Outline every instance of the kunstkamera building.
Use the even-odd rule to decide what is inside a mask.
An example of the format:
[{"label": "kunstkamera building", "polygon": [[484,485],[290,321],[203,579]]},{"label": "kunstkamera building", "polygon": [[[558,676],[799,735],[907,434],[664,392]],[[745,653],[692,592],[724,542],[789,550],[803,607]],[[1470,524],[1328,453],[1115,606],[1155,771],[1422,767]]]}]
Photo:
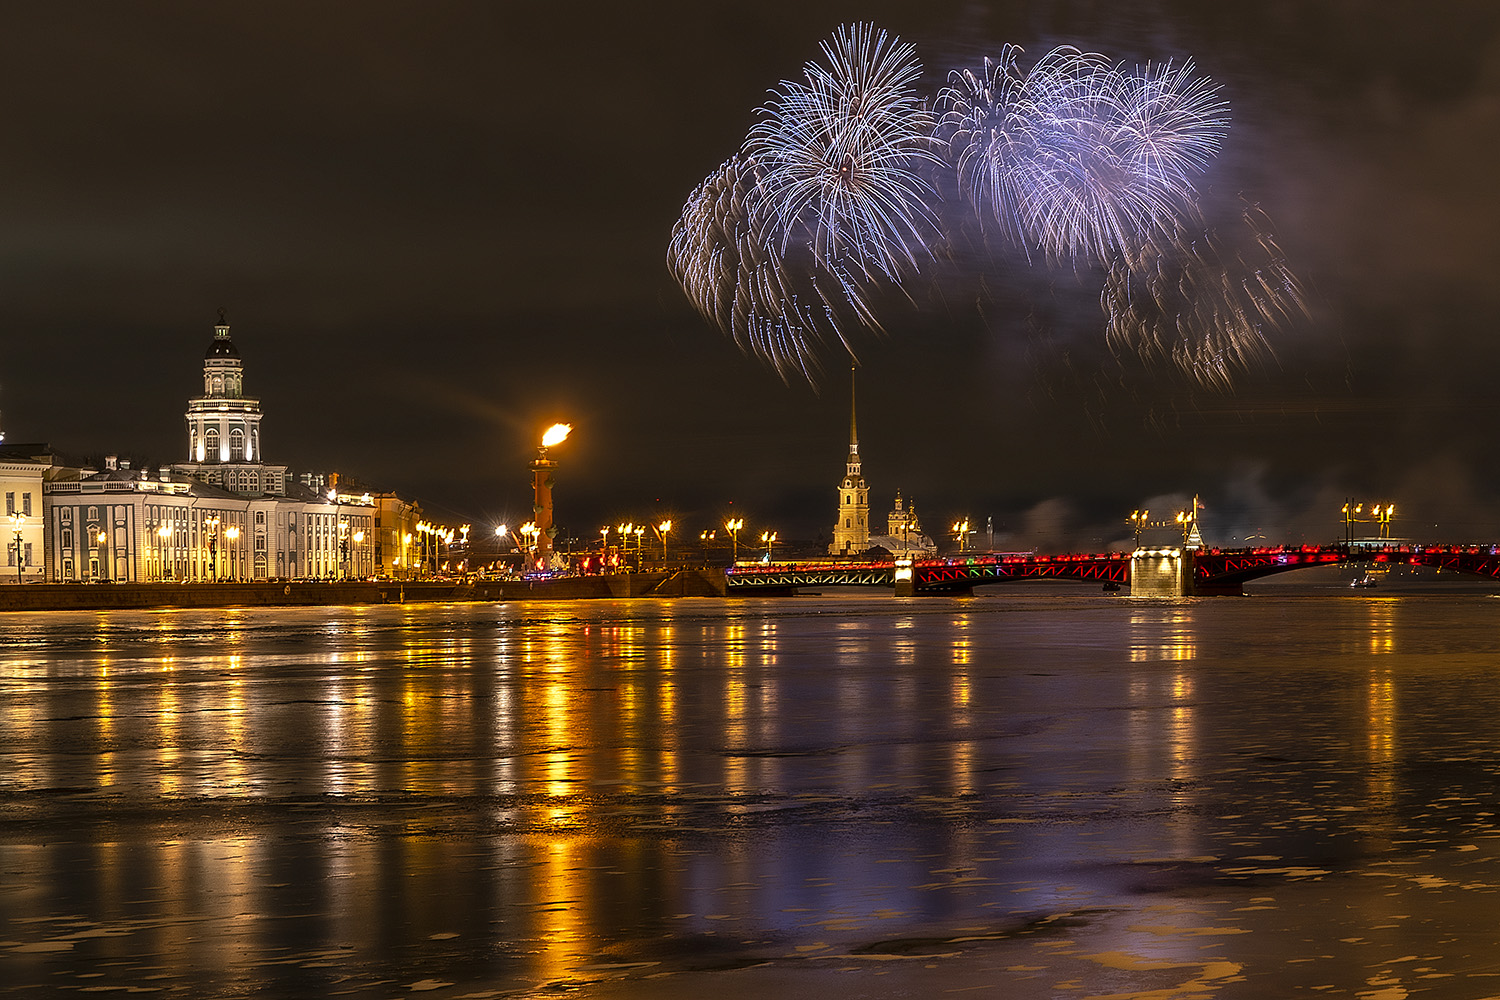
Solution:
[{"label": "kunstkamera building", "polygon": [[187,461],[145,470],[108,458],[102,471],[50,466],[41,489],[48,578],[54,581],[248,581],[278,578],[364,578],[378,572],[375,556],[377,501],[368,494],[339,493],[336,482],[324,493],[291,480],[286,466],[263,461],[260,400],[245,395],[242,362],[222,313],[203,361],[203,395],[189,399],[186,415]]}]

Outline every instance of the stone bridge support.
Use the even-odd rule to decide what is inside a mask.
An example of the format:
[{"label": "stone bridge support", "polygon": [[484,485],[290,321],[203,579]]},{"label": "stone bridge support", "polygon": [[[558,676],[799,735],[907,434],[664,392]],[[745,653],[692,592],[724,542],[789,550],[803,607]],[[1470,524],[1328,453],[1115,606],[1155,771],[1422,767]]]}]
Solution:
[{"label": "stone bridge support", "polygon": [[1138,549],[1131,556],[1130,585],[1132,597],[1183,597],[1193,595],[1194,561],[1192,549],[1172,548]]}]

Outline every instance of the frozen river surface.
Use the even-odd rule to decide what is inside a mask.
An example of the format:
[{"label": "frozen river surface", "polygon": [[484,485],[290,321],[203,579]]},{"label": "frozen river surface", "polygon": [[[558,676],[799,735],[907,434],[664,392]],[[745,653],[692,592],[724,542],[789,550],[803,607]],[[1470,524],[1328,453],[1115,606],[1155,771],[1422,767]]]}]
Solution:
[{"label": "frozen river surface", "polygon": [[0,616],[0,996],[109,995],[304,997],[427,997],[794,998],[990,996],[1012,998],[1500,997],[1500,599],[1484,594],[1276,596],[1152,602],[1069,591],[1003,592],[975,599],[813,598],[732,602],[709,600]]}]

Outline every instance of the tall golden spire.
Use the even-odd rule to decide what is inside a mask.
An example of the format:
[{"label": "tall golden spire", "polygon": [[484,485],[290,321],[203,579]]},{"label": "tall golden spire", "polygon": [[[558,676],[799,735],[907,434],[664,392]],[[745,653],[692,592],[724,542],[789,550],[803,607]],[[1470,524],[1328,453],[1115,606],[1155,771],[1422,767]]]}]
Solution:
[{"label": "tall golden spire", "polygon": [[857,454],[858,450],[857,435],[855,396],[855,374],[857,370],[857,366],[851,364],[851,434],[850,447],[851,455]]}]

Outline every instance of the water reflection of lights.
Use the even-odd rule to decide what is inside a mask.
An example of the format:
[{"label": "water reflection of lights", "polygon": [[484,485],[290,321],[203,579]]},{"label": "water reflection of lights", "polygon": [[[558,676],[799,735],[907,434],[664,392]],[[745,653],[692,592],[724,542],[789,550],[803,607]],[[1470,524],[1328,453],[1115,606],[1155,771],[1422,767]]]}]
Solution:
[{"label": "water reflection of lights", "polygon": [[219,767],[214,777],[217,785],[232,794],[250,795],[254,790],[249,778],[246,762],[251,753],[246,740],[246,715],[244,681],[241,671],[242,656],[238,653],[227,656],[227,689],[224,708],[220,721],[225,745]]},{"label": "water reflection of lights", "polygon": [[1197,654],[1192,613],[1187,607],[1175,607],[1164,609],[1153,607],[1134,612],[1131,616],[1131,640],[1130,659],[1135,662],[1164,661],[1184,661],[1196,659]]},{"label": "water reflection of lights", "polygon": [[157,747],[156,770],[158,790],[162,795],[171,795],[181,791],[181,776],[178,767],[181,755],[182,735],[179,714],[179,696],[172,662],[169,658],[162,664],[163,676],[157,690],[157,702],[155,706],[155,715]]},{"label": "water reflection of lights", "polygon": [[1367,779],[1371,804],[1379,813],[1387,815],[1395,805],[1397,778],[1396,687],[1388,668],[1372,669],[1369,677],[1367,693],[1368,742],[1368,764]]},{"label": "water reflection of lights", "polygon": [[1388,654],[1396,652],[1396,612],[1398,607],[1397,600],[1390,598],[1378,598],[1367,601],[1369,616],[1369,651],[1373,654]]},{"label": "water reflection of lights", "polygon": [[583,898],[588,889],[584,881],[580,854],[584,841],[566,835],[549,838],[540,851],[536,906],[537,935],[541,947],[537,970],[544,982],[556,982],[569,978],[579,965],[589,938],[583,916]]},{"label": "water reflection of lights", "polygon": [[574,820],[574,810],[567,800],[573,790],[574,781],[572,751],[569,742],[571,715],[571,702],[568,683],[562,680],[550,680],[544,687],[543,702],[546,749],[543,761],[543,773],[545,793],[551,802],[545,813],[548,822],[555,826],[567,825]]},{"label": "water reflection of lights", "polygon": [[952,642],[953,663],[962,666],[966,666],[971,662],[972,646],[972,638],[970,630],[972,623],[969,615],[959,615],[952,620],[951,625],[954,635]]},{"label": "water reflection of lights", "polygon": [[115,744],[115,679],[111,671],[109,657],[100,660],[96,685],[98,705],[97,712],[97,736],[99,755],[96,780],[101,788],[113,785],[116,781],[114,762],[116,757]]}]

